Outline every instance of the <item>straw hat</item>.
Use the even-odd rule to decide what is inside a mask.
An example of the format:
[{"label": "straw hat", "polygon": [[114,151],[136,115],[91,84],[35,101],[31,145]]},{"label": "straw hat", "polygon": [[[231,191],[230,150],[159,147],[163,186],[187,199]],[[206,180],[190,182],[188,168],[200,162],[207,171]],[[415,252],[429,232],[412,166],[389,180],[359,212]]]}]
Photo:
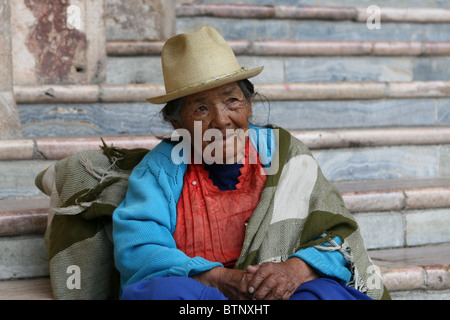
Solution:
[{"label": "straw hat", "polygon": [[260,67],[249,70],[245,67],[240,67],[232,50],[228,44],[220,34],[213,28],[208,26],[195,33],[177,35],[167,40],[162,50],[161,58],[166,94],[161,96],[147,98],[147,101],[156,104],[161,104],[182,97],[202,91],[218,87],[225,84],[253,77],[261,73],[264,67]]}]

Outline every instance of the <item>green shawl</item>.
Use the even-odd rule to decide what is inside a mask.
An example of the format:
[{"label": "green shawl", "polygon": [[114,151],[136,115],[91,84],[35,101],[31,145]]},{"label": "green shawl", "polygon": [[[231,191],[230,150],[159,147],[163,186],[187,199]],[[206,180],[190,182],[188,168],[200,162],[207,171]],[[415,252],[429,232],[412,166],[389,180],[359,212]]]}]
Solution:
[{"label": "green shawl", "polygon": [[[247,265],[259,264],[266,261],[283,261],[300,249],[313,246],[322,250],[339,250],[351,265],[352,277],[349,285],[368,295],[374,299],[391,299],[384,285],[381,276],[377,271],[366,251],[357,223],[347,209],[339,192],[323,175],[317,163],[306,146],[288,132],[280,128],[274,128],[278,149],[271,164],[275,166],[275,174],[268,175],[258,206],[253,213],[248,225],[242,251],[236,264],[237,268],[244,269]],[[325,247],[319,245],[329,241],[338,235],[344,243],[340,246],[331,241],[335,245]]]},{"label": "green shawl", "polygon": [[[39,189],[50,197],[49,217],[45,234],[45,241],[48,253],[50,277],[54,299],[83,299],[87,300],[116,299],[119,295],[119,275],[115,267],[113,253],[112,228],[112,213],[125,197],[129,175],[134,166],[138,164],[149,150],[145,149],[136,149],[128,150],[106,146],[104,141],[101,150],[82,151],[58,161],[37,175],[35,183]],[[70,266],[77,266],[78,276],[73,270]],[[80,283],[78,289],[76,286],[78,279]]]}]

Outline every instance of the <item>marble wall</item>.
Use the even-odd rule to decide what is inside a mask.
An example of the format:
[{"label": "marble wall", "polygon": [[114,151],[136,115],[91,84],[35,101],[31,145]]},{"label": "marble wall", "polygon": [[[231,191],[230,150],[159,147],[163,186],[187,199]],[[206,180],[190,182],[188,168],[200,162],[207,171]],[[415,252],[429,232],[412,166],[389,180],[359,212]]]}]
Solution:
[{"label": "marble wall", "polygon": [[28,85],[54,83],[61,84],[80,84],[101,83],[105,82],[106,72],[106,40],[129,40],[136,39],[143,40],[166,39],[175,33],[175,19],[174,0],[151,0],[137,1],[103,0],[94,1],[82,0],[63,0],[59,1],[45,0],[41,1],[25,0],[11,1],[11,34],[13,45],[13,56],[14,84],[19,85]]},{"label": "marble wall", "polygon": [[105,14],[106,38],[110,40],[152,40],[167,39],[175,33],[175,0],[134,0],[130,1],[116,0],[105,0]]},{"label": "marble wall", "polygon": [[21,136],[21,127],[20,120],[15,101],[13,91],[12,54],[11,32],[10,19],[11,12],[10,9],[10,0],[1,0],[0,3],[0,82],[0,139],[7,139],[19,137]]},{"label": "marble wall", "polygon": [[105,35],[103,16],[103,0],[94,1],[82,0],[43,1],[21,0],[11,1],[12,15],[11,20],[12,28],[14,81],[15,85],[29,85],[49,83],[70,84],[102,83],[105,79],[106,62]]},{"label": "marble wall", "polygon": [[[290,130],[304,130],[327,129],[397,127],[420,126],[446,126],[450,124],[450,99],[396,99],[386,100],[351,100],[329,101],[301,101],[297,102],[285,101],[255,102],[252,121],[256,124],[263,125],[270,123],[276,124]],[[159,114],[160,106],[143,103],[84,103],[48,104],[24,104],[18,106],[23,128],[23,135],[27,137],[93,135],[104,135],[133,134],[138,135],[154,133],[167,133],[170,128],[167,124],[162,122]]]}]

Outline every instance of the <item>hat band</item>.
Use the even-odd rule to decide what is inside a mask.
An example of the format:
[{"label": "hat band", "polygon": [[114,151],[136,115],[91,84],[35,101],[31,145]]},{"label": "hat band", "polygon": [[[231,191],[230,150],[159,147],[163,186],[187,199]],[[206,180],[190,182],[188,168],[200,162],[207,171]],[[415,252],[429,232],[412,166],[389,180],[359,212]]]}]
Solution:
[{"label": "hat band", "polygon": [[234,72],[221,75],[207,80],[194,83],[171,91],[166,93],[166,95],[168,95],[187,90],[188,89],[195,88],[193,87],[203,86],[209,83],[220,80],[228,78],[244,72],[248,71],[248,69],[245,65],[238,70]]}]

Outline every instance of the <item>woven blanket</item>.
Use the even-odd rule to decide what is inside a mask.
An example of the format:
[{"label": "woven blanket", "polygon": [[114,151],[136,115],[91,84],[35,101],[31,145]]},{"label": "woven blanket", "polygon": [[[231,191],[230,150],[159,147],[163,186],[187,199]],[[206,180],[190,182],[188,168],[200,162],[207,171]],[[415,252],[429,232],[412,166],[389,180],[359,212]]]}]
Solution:
[{"label": "woven blanket", "polygon": [[138,164],[148,150],[144,149],[125,150],[106,146],[103,141],[102,150],[83,151],[57,162],[37,175],[35,182],[36,186],[44,193],[50,197],[50,207],[45,240],[49,256],[49,264],[50,276],[54,299],[74,299],[81,300],[116,299],[119,294],[119,276],[114,264],[112,234],[112,216],[113,212],[123,199],[128,185],[127,181],[133,167]]},{"label": "woven blanket", "polygon": [[[317,163],[306,146],[288,132],[280,128],[275,128],[274,132],[278,137],[278,150],[274,155],[272,163],[278,170],[267,178],[259,203],[249,222],[241,254],[236,264],[237,268],[243,269],[249,265],[259,264],[266,261],[283,261],[300,249],[313,246],[321,250],[338,250],[345,256],[351,267],[352,277],[349,285],[375,299],[390,299],[389,295],[376,268],[367,253],[357,224],[346,208],[339,192],[323,175]],[[343,241],[342,245],[338,245],[331,240],[338,235]]]}]

